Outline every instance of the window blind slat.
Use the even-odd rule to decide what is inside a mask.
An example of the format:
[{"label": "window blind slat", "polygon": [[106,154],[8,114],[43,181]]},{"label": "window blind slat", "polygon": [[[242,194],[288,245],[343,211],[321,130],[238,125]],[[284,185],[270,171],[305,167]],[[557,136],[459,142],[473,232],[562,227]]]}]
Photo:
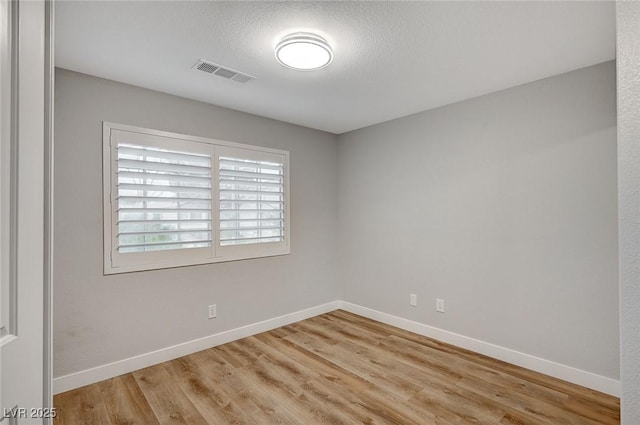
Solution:
[{"label": "window blind slat", "polygon": [[273,180],[282,181],[283,176],[280,174],[272,174],[253,172],[237,171],[225,169],[220,169],[220,177],[226,179],[230,177],[249,178],[256,179]]},{"label": "window blind slat", "polygon": [[143,160],[123,159],[118,159],[119,171],[123,169],[143,170],[162,171],[170,172],[177,175],[181,175],[183,173],[191,175],[201,175],[210,176],[211,172],[211,167],[165,163],[153,162],[148,162]]},{"label": "window blind slat", "polygon": [[169,196],[132,196],[125,195],[116,197],[119,200],[134,201],[138,201],[145,202],[143,201],[164,202],[210,202],[211,198],[193,198]]},{"label": "window blind slat", "polygon": [[118,248],[138,248],[159,246],[168,245],[178,245],[195,244],[199,244],[200,247],[205,246],[210,246],[211,240],[187,240],[185,241],[168,241],[158,242],[139,244],[123,245],[119,245]]},{"label": "window blind slat", "polygon": [[[270,191],[250,190],[244,190],[224,189],[220,189],[220,195],[226,194],[235,195],[255,195],[266,196],[283,195],[283,192]],[[243,199],[239,199],[242,201],[247,201]],[[224,201],[229,200],[225,198]],[[269,202],[268,199],[264,201]]]},{"label": "window blind slat", "polygon": [[242,241],[253,240],[259,240],[270,239],[275,242],[275,241],[279,241],[281,238],[281,236],[265,236],[263,237],[255,237],[237,238],[221,239],[221,242]]},{"label": "window blind slat", "polygon": [[284,219],[280,218],[221,218],[220,221],[223,222],[232,222],[236,221],[241,222],[247,222],[266,221],[272,222],[275,221],[281,221]]},{"label": "window blind slat", "polygon": [[[164,235],[175,234],[173,235],[186,234],[206,234],[211,233],[211,229],[188,229],[186,230],[171,230],[159,231],[137,232],[122,232],[118,233],[118,236],[143,236]],[[212,239],[209,235],[207,239]]]},{"label": "window blind slat", "polygon": [[151,179],[164,181],[188,183],[200,183],[204,185],[211,183],[211,177],[202,177],[170,174],[164,173],[152,173],[142,172],[122,171],[118,171],[118,177],[121,177],[133,179]]},{"label": "window blind slat", "polygon": [[236,227],[221,227],[221,231],[246,231],[267,230],[271,230],[282,229],[282,226],[275,226],[253,227],[240,227],[234,226]]},{"label": "window blind slat", "polygon": [[[230,212],[267,212],[271,213],[276,212],[283,212],[281,208],[273,209],[264,209],[246,208],[248,209],[242,208],[220,208],[220,211],[225,213]],[[224,201],[227,202],[229,201]]]},{"label": "window blind slat", "polygon": [[[238,159],[225,158],[221,158],[219,163],[221,171],[223,170],[238,171],[248,171],[243,168],[256,167],[257,161],[245,161]],[[275,175],[283,175],[283,167],[281,164],[277,164],[261,162],[258,167],[263,170],[269,170],[276,171]]]},{"label": "window blind slat", "polygon": [[202,154],[180,152],[180,153],[153,148],[132,146],[121,145],[118,146],[118,155],[121,156],[126,155],[131,156],[142,157],[145,161],[156,162],[153,160],[167,161],[190,162],[202,167],[209,168],[210,166],[210,157]]},{"label": "window blind slat", "polygon": [[164,212],[169,213],[185,213],[198,212],[196,213],[208,212],[210,213],[211,209],[207,208],[154,208],[138,208],[118,207],[117,210],[119,212],[134,212],[138,213],[151,212],[156,212],[160,213]]},{"label": "window blind slat", "polygon": [[156,219],[150,220],[131,220],[124,219],[120,220],[117,220],[117,224],[147,224],[151,225],[158,224],[196,224],[201,223],[210,224],[212,220],[208,219],[170,219],[160,220]]},{"label": "window blind slat", "polygon": [[280,182],[272,183],[274,182],[259,182],[255,181],[235,180],[223,179],[220,179],[221,188],[223,184],[226,187],[230,185],[254,186],[266,187],[282,189],[282,183]]},{"label": "window blind slat", "polygon": [[[272,210],[275,208],[279,210],[281,209],[280,204],[284,204],[284,201],[276,200],[255,200],[247,199],[243,200],[225,199],[221,199],[220,205],[222,210],[232,209],[236,210],[239,206],[233,206],[233,204],[241,203],[242,205],[246,206],[246,204],[254,204],[260,203],[260,207],[265,210]],[[244,210],[244,208],[241,209]]]},{"label": "window blind slat", "polygon": [[188,193],[192,192],[197,193],[206,193],[210,194],[211,190],[212,189],[204,187],[184,186],[168,186],[164,185],[144,184],[140,184],[120,183],[117,185],[119,190],[131,190],[154,191],[160,191],[182,193]]}]

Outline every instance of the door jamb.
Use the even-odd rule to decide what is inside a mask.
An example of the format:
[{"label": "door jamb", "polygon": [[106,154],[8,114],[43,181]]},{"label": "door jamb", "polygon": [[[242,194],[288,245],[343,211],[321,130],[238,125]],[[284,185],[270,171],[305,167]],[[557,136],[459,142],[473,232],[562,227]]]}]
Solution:
[{"label": "door jamb", "polygon": [[[53,357],[52,348],[53,326],[52,304],[53,298],[53,203],[54,189],[53,185],[54,177],[53,173],[54,167],[53,149],[54,145],[54,99],[55,67],[54,58],[55,51],[54,36],[54,16],[55,4],[54,0],[44,0],[45,12],[45,53],[44,64],[45,68],[44,129],[45,159],[44,170],[44,238],[43,318],[43,408],[53,408],[53,390],[52,386],[53,368]],[[43,424],[52,424],[52,418],[45,418]]]}]

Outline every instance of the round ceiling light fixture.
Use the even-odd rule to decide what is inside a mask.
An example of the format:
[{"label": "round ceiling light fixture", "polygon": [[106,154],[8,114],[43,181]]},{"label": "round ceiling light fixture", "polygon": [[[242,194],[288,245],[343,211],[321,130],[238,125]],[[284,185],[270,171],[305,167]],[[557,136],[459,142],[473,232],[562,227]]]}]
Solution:
[{"label": "round ceiling light fixture", "polygon": [[321,37],[315,34],[309,33],[296,33],[285,36],[276,46],[275,51],[275,55],[278,61],[285,66],[293,69],[307,71],[315,70],[323,68],[330,64],[333,58],[333,53],[331,48],[327,42]]}]

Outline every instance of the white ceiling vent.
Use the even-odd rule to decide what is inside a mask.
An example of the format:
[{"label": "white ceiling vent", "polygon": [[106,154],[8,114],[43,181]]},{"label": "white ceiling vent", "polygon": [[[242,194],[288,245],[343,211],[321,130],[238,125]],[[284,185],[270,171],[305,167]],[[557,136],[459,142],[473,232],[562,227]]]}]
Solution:
[{"label": "white ceiling vent", "polygon": [[255,77],[240,72],[214,63],[203,59],[200,59],[192,68],[192,69],[215,75],[223,78],[235,81],[241,83],[245,83],[255,79]]}]

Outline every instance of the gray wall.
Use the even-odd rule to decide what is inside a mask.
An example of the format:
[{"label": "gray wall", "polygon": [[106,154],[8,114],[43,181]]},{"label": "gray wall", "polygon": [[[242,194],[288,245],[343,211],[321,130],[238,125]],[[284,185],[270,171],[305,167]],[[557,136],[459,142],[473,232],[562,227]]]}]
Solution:
[{"label": "gray wall", "polygon": [[[616,144],[616,112],[615,63],[610,62],[351,132],[339,136],[339,240],[343,295],[347,301],[615,379],[619,377]],[[446,314],[435,313],[435,297],[446,299]],[[418,307],[409,307],[409,293],[418,294]]]},{"label": "gray wall", "polygon": [[[338,136],[59,69],[56,74],[55,275],[54,376],[60,376],[338,299],[351,302],[616,379],[619,375],[615,65],[610,62]],[[280,257],[108,276],[102,276],[102,219],[101,120],[291,150],[292,255]],[[206,305],[218,304],[218,319],[206,320]],[[446,299],[446,314],[435,314],[435,297]],[[409,293],[418,293],[418,308],[409,307]]]},{"label": "gray wall", "polygon": [[622,424],[628,425],[638,424],[640,416],[640,218],[640,2],[617,2],[618,108],[618,162],[619,196],[620,274],[621,339]]},{"label": "gray wall", "polygon": [[[56,73],[55,172],[54,376],[60,376],[270,318],[340,299],[339,281],[336,272],[337,210],[337,141],[334,135],[59,69]],[[281,149],[290,150],[292,236],[291,255],[278,257],[106,276],[102,274],[102,120]],[[215,303],[218,308],[218,319],[207,320],[207,305]]]}]

